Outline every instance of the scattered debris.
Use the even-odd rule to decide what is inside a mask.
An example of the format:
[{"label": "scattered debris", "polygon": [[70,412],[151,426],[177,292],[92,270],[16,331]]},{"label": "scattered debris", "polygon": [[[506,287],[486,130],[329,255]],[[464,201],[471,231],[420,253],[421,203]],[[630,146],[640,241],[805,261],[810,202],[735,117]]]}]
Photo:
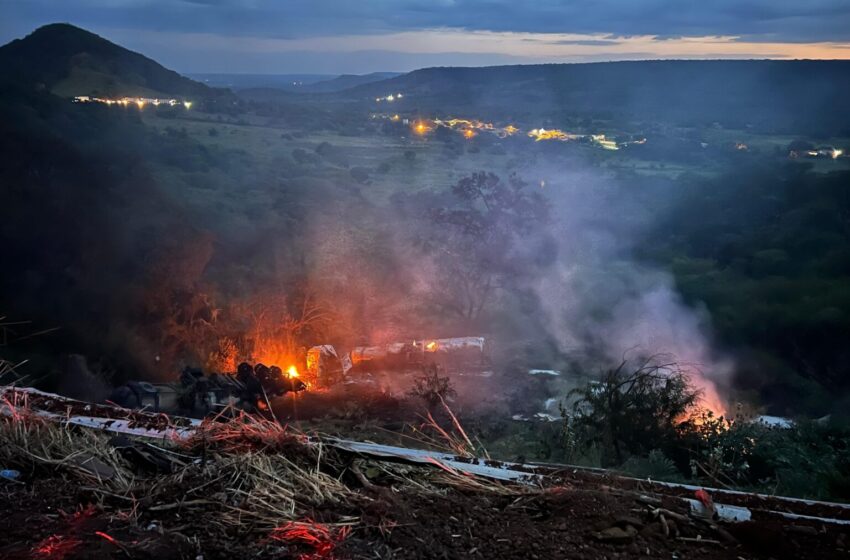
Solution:
[{"label": "scattered debris", "polygon": [[[850,510],[847,506],[637,480],[578,467],[535,466],[304,434],[261,417],[244,414],[199,423],[67,400],[50,394],[4,391],[0,406],[0,462],[28,473],[27,483],[1,486],[0,514],[7,517],[11,531],[0,545],[1,557],[83,558],[116,554],[135,558],[144,546],[191,558],[238,558],[278,556],[312,560],[336,558],[399,557],[412,558],[454,557],[555,558],[584,550],[587,557],[696,556],[711,558],[777,557],[775,550],[794,550],[797,557],[839,558]],[[158,428],[171,429],[171,438],[148,438]],[[768,552],[759,548],[764,541],[774,543]],[[85,414],[86,423],[75,422],[77,412]]]}]

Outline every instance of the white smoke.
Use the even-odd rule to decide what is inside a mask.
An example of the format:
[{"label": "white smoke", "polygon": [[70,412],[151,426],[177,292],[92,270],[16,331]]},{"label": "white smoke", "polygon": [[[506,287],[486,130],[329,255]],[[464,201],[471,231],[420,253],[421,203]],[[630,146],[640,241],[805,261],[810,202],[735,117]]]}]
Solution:
[{"label": "white smoke", "polygon": [[561,180],[561,188],[550,193],[554,208],[553,235],[560,240],[559,260],[534,282],[533,289],[540,301],[547,327],[562,353],[596,372],[627,359],[657,356],[667,361],[675,361],[703,393],[704,404],[715,411],[723,411],[723,396],[729,387],[734,368],[733,361],[714,347],[710,314],[703,306],[686,304],[677,290],[673,276],[668,272],[636,260],[633,256],[635,243],[661,210],[659,206],[619,199],[616,194],[624,187],[596,173],[586,171],[580,174],[569,174]]}]

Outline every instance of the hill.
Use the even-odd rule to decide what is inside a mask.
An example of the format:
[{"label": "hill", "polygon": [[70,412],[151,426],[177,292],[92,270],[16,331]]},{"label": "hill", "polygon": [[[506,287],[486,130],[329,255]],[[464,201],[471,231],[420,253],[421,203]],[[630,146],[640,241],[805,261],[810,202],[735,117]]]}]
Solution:
[{"label": "hill", "polygon": [[63,97],[82,95],[121,96],[177,96],[197,99],[228,95],[224,90],[215,90],[185,77],[140,54],[117,45],[97,35],[69,24],[56,23],[44,26],[22,39],[17,39],[0,48],[0,74],[20,85],[44,89]]},{"label": "hill", "polygon": [[295,91],[304,92],[325,93],[341,91],[372,83],[384,81],[399,76],[399,73],[389,72],[376,72],[362,75],[347,74],[310,84],[306,84]]},{"label": "hill", "polygon": [[[205,73],[188,73],[188,77],[212,87],[226,88],[237,91],[253,88],[272,88],[290,91],[296,91],[301,87],[323,81],[332,80],[338,76],[333,74],[257,74]],[[393,76],[385,76],[383,79]]]},{"label": "hill", "polygon": [[729,127],[754,127],[760,130],[850,134],[850,107],[845,100],[845,93],[850,87],[850,61],[694,60],[666,60],[570,64],[525,65],[472,68],[426,68],[393,78],[348,89],[342,95],[363,99],[402,91],[408,97],[396,107],[438,113],[467,111],[493,118],[539,118],[541,126],[550,122],[569,124],[569,118],[609,119],[706,126],[716,122]]},{"label": "hill", "polygon": [[378,81],[389,79],[401,75],[393,72],[375,72],[370,74],[358,75],[349,74],[343,75],[311,74],[188,74],[192,78],[212,87],[225,87],[234,91],[271,89],[297,93],[323,93],[336,92]]}]

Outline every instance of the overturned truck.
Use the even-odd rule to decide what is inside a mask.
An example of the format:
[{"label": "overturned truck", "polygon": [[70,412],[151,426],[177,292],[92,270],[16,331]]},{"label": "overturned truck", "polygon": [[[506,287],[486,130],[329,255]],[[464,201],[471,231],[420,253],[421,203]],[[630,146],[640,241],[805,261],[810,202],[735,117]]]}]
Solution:
[{"label": "overturned truck", "polygon": [[319,387],[328,387],[359,374],[386,372],[420,371],[424,366],[437,365],[449,374],[464,371],[489,369],[490,364],[483,337],[458,337],[452,338],[423,340],[391,343],[383,345],[357,347],[347,353],[340,355],[332,345],[321,345],[308,349],[306,361],[308,377]]},{"label": "overturned truck", "polygon": [[235,374],[205,373],[199,369],[185,367],[177,382],[153,383],[142,381],[132,381],[115,389],[109,399],[113,403],[126,408],[145,409],[155,412],[180,412],[187,415],[206,415],[232,406],[250,411],[265,408],[269,399],[291,392],[298,392],[306,389],[308,385],[299,379],[296,372],[284,372],[277,366],[268,367],[263,364],[252,365],[241,363]]},{"label": "overturned truck", "polygon": [[177,381],[161,383],[131,381],[113,391],[109,400],[122,407],[197,416],[201,416],[216,412],[231,406],[251,411],[265,408],[272,398],[313,388],[323,389],[370,374],[390,373],[397,374],[420,372],[424,366],[436,365],[449,374],[461,372],[482,371],[490,367],[483,337],[461,337],[455,338],[417,340],[372,346],[361,346],[342,354],[329,344],[311,347],[304,358],[306,369],[302,378],[293,368],[286,372],[275,366],[240,364],[237,373],[206,373],[198,369],[185,368]]}]

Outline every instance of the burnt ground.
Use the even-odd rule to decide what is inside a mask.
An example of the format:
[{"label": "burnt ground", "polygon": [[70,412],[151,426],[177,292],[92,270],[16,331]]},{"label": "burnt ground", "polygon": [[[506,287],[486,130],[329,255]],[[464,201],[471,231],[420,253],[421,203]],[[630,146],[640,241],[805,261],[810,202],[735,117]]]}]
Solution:
[{"label": "burnt ground", "polygon": [[[437,493],[416,491],[381,480],[360,489],[360,501],[340,511],[316,511],[308,517],[315,520],[332,519],[342,513],[359,515],[360,520],[340,543],[327,549],[315,549],[298,542],[282,544],[248,532],[228,537],[207,529],[215,521],[202,515],[182,516],[179,508],[158,513],[144,512],[134,524],[118,504],[108,502],[98,504],[85,489],[57,477],[29,481],[24,484],[0,483],[0,517],[5,524],[0,537],[0,558],[82,559],[87,558],[191,558],[218,559],[265,558],[332,559],[391,558],[395,559],[520,558],[527,560],[562,558],[730,558],[847,558],[847,529],[815,523],[784,522],[762,519],[752,523],[726,524],[718,530],[709,523],[665,519],[668,529],[630,494],[624,494],[609,486],[578,482],[528,494],[449,486]],[[675,499],[665,497],[663,505],[674,517],[685,512]]]}]

